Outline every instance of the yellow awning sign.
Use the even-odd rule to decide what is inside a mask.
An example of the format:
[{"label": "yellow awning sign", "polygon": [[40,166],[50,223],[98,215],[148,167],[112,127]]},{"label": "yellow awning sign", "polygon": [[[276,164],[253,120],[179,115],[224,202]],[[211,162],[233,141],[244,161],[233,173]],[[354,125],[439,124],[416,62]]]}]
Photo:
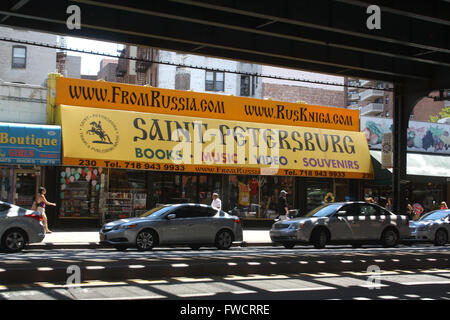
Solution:
[{"label": "yellow awning sign", "polygon": [[349,178],[358,178],[373,179],[373,171],[367,143],[364,133],[347,131],[321,129],[235,121],[122,111],[71,106],[60,106],[63,137],[63,164],[78,166],[94,166],[129,169],[172,171],[182,171],[202,173],[251,174]]},{"label": "yellow awning sign", "polygon": [[109,82],[57,77],[56,82],[56,105],[67,105],[117,110],[122,110],[204,118],[218,119],[310,127],[359,132],[359,110],[309,105],[302,103],[294,103],[214,94],[210,94],[133,85]]}]

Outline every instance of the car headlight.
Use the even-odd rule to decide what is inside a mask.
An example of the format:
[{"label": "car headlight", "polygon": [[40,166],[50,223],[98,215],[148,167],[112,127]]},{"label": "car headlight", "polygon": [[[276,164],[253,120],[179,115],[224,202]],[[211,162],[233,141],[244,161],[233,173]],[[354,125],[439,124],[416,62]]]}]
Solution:
[{"label": "car headlight", "polygon": [[303,229],[303,228],[305,224],[304,222],[298,222],[290,224],[289,228],[292,229],[297,229],[295,230]]},{"label": "car headlight", "polygon": [[123,229],[129,229],[134,228],[138,225],[134,224],[123,224],[121,225],[116,226],[112,229],[116,230]]}]

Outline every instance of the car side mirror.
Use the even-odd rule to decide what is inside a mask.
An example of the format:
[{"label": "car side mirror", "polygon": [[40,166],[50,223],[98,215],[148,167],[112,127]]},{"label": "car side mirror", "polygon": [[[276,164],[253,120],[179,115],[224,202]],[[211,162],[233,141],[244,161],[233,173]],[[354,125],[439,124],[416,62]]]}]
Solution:
[{"label": "car side mirror", "polygon": [[167,217],[167,219],[171,220],[176,218],[176,214],[169,214]]}]

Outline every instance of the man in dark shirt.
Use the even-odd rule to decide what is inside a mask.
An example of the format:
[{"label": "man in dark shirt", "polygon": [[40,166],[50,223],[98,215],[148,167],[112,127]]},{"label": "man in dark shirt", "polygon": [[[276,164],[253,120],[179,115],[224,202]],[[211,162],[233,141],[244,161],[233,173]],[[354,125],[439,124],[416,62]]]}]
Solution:
[{"label": "man in dark shirt", "polygon": [[276,219],[279,219],[281,215],[285,215],[286,217],[286,219],[290,219],[286,196],[287,196],[287,192],[285,190],[281,190],[280,193],[280,195],[278,203],[278,215]]}]

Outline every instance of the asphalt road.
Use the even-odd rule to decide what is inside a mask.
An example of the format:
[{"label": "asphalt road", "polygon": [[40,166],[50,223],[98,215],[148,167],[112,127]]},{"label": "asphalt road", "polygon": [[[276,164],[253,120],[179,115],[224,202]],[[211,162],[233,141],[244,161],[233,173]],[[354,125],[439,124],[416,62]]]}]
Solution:
[{"label": "asphalt road", "polygon": [[[0,300],[7,300],[142,300],[197,300],[201,301],[210,300],[223,300],[232,305],[240,305],[251,299],[255,303],[271,305],[270,300],[362,300],[450,300],[450,269],[427,269],[414,271],[401,270],[382,271],[374,277],[370,278],[366,272],[312,273],[276,274],[263,275],[257,274],[236,276],[168,277],[150,280],[135,278],[118,281],[86,281],[79,284],[64,285],[41,282],[30,285],[0,285]],[[170,315],[181,311],[180,303],[171,310],[165,310]],[[225,312],[220,303],[216,305],[216,312]]]},{"label": "asphalt road", "polygon": [[150,281],[163,278],[186,277],[196,277],[245,276],[251,274],[269,275],[274,274],[278,275],[304,273],[314,273],[367,272],[375,267],[383,271],[402,270],[449,269],[450,246],[438,247],[427,245],[411,246],[400,246],[395,248],[367,247],[356,249],[346,246],[332,246],[319,250],[309,247],[297,247],[293,249],[285,249],[281,247],[234,247],[229,250],[218,250],[210,248],[195,250],[184,248],[158,248],[148,252],[141,252],[134,250],[122,252],[111,249],[45,250],[41,249],[29,250],[16,254],[1,254],[0,259],[0,284],[10,285],[43,282],[66,284],[69,278],[76,274],[81,282],[98,280],[103,281],[121,281],[125,279],[142,279]]}]

